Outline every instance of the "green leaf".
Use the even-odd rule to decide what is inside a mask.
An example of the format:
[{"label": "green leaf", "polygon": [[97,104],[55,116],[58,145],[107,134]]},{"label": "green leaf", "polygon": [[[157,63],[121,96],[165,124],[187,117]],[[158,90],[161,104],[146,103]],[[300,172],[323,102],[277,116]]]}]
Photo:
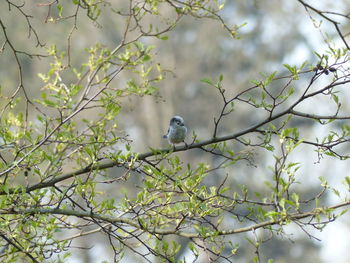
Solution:
[{"label": "green leaf", "polygon": [[162,40],[168,40],[170,38],[166,35],[162,36],[159,38]]},{"label": "green leaf", "polygon": [[213,82],[211,82],[213,81],[207,78],[203,78],[202,80],[201,78],[201,82],[208,84],[212,86],[214,86]]},{"label": "green leaf", "polygon": [[340,193],[337,189],[333,188],[332,189],[333,193],[338,197],[340,197]]},{"label": "green leaf", "polygon": [[302,70],[303,69],[309,64],[308,61],[304,61],[303,63],[299,68],[299,70]]},{"label": "green leaf", "polygon": [[284,67],[288,69],[288,70],[292,75],[294,80],[298,79],[298,71],[296,67],[297,66],[291,66],[288,64],[283,64]]},{"label": "green leaf", "polygon": [[146,53],[143,57],[143,61],[145,62],[150,60],[151,58],[151,56],[147,54]]},{"label": "green leaf", "polygon": [[56,6],[58,10],[58,14],[60,18],[61,16],[62,18],[63,8],[62,4],[58,3]]},{"label": "green leaf", "polygon": [[264,82],[264,85],[267,86],[272,82],[275,77],[275,76],[277,73],[277,71],[274,72],[267,77]]}]

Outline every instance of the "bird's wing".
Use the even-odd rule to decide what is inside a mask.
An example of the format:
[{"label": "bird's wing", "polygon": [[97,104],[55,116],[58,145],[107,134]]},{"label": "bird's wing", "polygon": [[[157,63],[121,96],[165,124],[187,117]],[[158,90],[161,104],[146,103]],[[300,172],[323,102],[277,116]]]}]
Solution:
[{"label": "bird's wing", "polygon": [[164,139],[168,138],[168,135],[170,131],[170,127],[169,127],[166,135],[163,135],[163,138],[166,138]]}]

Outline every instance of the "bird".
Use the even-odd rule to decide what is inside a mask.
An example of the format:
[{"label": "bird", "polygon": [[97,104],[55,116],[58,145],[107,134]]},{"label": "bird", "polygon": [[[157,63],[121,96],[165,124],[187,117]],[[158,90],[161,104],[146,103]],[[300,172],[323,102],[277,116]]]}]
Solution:
[{"label": "bird", "polygon": [[167,134],[162,137],[169,140],[168,141],[169,143],[174,145],[183,142],[186,144],[185,140],[184,142],[187,132],[187,128],[184,124],[184,120],[182,117],[178,116],[175,116],[171,118],[170,123]]}]

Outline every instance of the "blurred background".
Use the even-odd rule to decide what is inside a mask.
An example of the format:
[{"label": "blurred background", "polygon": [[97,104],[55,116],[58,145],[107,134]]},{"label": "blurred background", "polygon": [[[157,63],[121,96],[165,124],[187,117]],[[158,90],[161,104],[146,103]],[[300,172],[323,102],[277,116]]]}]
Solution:
[{"label": "blurred background", "polygon": [[[262,78],[260,73],[271,73],[278,70],[280,75],[287,73],[282,64],[300,65],[306,60],[312,65],[317,64],[317,58],[313,52],[324,53],[327,49],[326,38],[333,39],[336,46],[340,48],[341,44],[332,25],[323,22],[320,27],[316,27],[317,23],[312,21],[302,5],[296,1],[264,0],[255,1],[237,0],[227,2],[222,15],[228,24],[246,25],[239,30],[239,39],[230,38],[224,28],[215,20],[190,17],[183,18],[175,29],[168,34],[169,40],[151,39],[142,40],[148,45],[156,45],[154,52],[163,69],[167,70],[166,79],[159,84],[157,96],[127,98],[122,103],[123,107],[119,122],[120,128],[128,134],[134,150],[140,152],[148,151],[149,147],[156,148],[167,147],[167,143],[161,136],[166,133],[170,118],[177,114],[184,118],[190,134],[187,140],[191,142],[191,135],[194,131],[200,140],[208,139],[213,135],[214,117],[218,116],[223,103],[218,91],[199,80],[205,78],[218,79],[221,73],[224,77],[224,86],[229,96],[253,86],[251,80]],[[270,258],[278,262],[328,262],[349,263],[348,251],[350,247],[350,226],[349,213],[339,220],[331,224],[321,232],[308,229],[319,241],[311,238],[297,227],[290,224],[285,230],[286,236],[280,238],[276,237],[262,246],[261,251],[263,262]],[[17,48],[35,53],[45,53],[45,48],[53,44],[63,50],[67,48],[67,37],[73,25],[73,21],[46,23],[47,9],[36,1],[25,6],[28,12],[34,15],[32,21],[38,30],[39,36],[46,47],[37,47],[33,34],[28,38],[28,28],[22,15],[12,9],[10,13],[4,0],[0,5],[1,18],[6,24],[11,39],[16,39]],[[97,43],[113,48],[119,43],[124,25],[122,18],[105,7],[106,14],[101,16],[96,24],[81,15],[77,24],[78,30],[74,33],[71,43],[72,65],[78,65],[87,59],[85,49]],[[317,154],[312,147],[303,146],[290,157],[302,163],[298,179],[301,183],[298,190],[306,197],[314,195],[320,189],[319,176],[325,176],[332,186],[345,190],[341,183],[349,168],[348,161],[342,162],[325,157],[319,162]],[[234,188],[238,184],[245,184],[250,189],[264,192],[268,191],[261,182],[272,177],[268,166],[273,166],[274,160],[267,151],[260,151],[255,153],[255,167],[243,161],[221,174],[212,174],[206,179],[206,184],[219,184],[225,175],[229,174],[228,184]],[[74,242],[74,247],[92,247],[92,249],[73,249],[69,263],[100,262],[104,259],[110,262],[112,254],[108,247],[106,238],[100,234],[95,234]],[[225,119],[219,130],[219,136],[236,132],[247,128],[265,116],[263,112],[243,105],[237,105],[234,112]],[[24,67],[24,80],[32,98],[38,98],[43,84],[37,74],[47,71],[48,60],[20,56]],[[17,85],[17,68],[10,50],[6,48],[0,57],[1,65],[0,76],[3,93],[9,95],[14,91]],[[115,185],[107,185],[102,189],[108,197],[122,197],[125,192],[131,195],[136,191],[135,185],[142,187],[142,178],[133,175],[127,182],[121,183],[116,194]],[[307,1],[322,10],[338,11],[344,13],[350,13],[350,4],[349,0],[325,1]],[[204,160],[214,164],[216,158],[198,150],[191,150],[178,154],[185,163],[197,163]],[[241,244],[236,262],[245,262],[253,256],[254,248],[249,246],[243,235],[232,236],[233,241]],[[314,139],[316,135],[323,135],[323,130],[311,122],[295,120],[294,124],[302,130],[301,137]],[[141,262],[137,257],[127,254],[123,262]],[[295,88],[303,89],[310,75],[305,75],[305,80],[298,81]],[[112,7],[119,8],[127,1],[111,1]],[[115,85],[123,85],[128,76],[123,76]],[[116,168],[109,171],[111,176],[123,172]],[[187,263],[191,259],[185,249],[181,257],[187,257]],[[241,145],[234,145],[235,150],[245,150]],[[164,9],[162,14],[165,18],[169,10]],[[206,262],[206,258],[200,258],[199,262]],[[350,23],[344,27],[350,30]],[[330,204],[335,200],[329,197]],[[321,109],[323,104],[317,104]]]}]

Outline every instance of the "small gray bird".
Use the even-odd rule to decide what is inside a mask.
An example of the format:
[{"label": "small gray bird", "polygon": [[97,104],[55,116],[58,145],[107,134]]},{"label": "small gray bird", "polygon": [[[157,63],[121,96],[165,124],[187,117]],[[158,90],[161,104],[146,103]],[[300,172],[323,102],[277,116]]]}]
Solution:
[{"label": "small gray bird", "polygon": [[175,116],[171,118],[169,128],[167,134],[162,137],[165,138],[166,138],[170,144],[177,144],[183,142],[186,136],[187,130],[186,126],[184,125],[184,121],[182,117],[178,116]]}]

